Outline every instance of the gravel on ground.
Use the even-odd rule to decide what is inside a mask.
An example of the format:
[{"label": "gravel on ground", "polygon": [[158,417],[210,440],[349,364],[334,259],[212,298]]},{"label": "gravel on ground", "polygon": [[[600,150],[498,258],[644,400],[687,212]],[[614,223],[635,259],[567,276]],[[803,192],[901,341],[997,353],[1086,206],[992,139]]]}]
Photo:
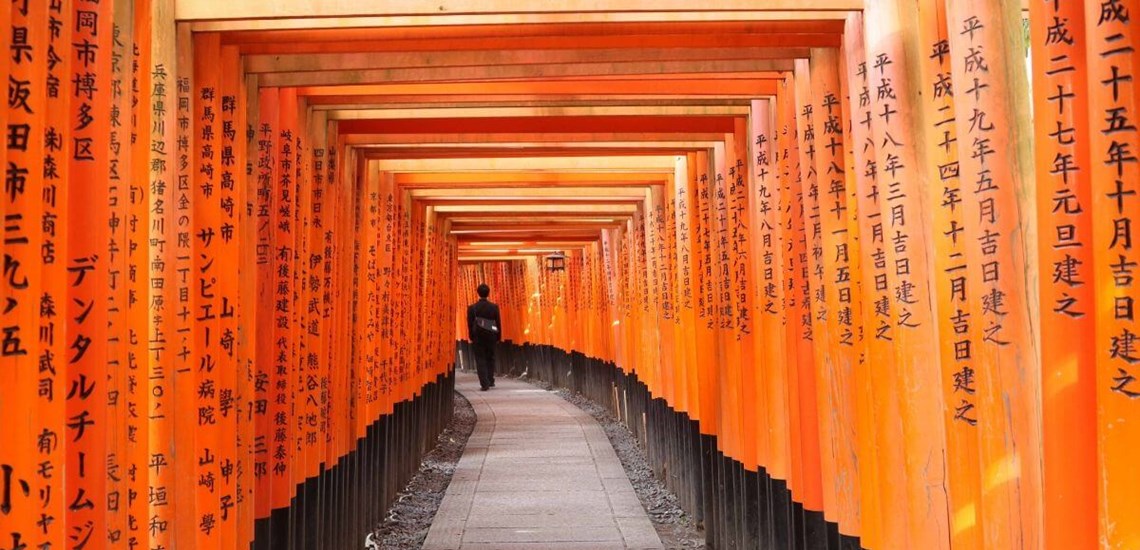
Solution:
[{"label": "gravel on ground", "polygon": [[454,414],[450,423],[440,435],[436,447],[425,456],[418,471],[396,499],[386,518],[376,529],[373,538],[382,550],[404,550],[421,548],[469,438],[475,426],[476,416],[470,403],[459,393],[454,392]]}]

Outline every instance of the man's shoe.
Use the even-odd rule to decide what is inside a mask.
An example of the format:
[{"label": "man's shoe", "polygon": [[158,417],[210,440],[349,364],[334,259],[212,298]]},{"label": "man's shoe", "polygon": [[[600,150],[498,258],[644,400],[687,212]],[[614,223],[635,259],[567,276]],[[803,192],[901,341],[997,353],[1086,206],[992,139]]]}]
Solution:
[{"label": "man's shoe", "polygon": [[485,386],[482,386],[480,391],[488,391],[489,387]]},{"label": "man's shoe", "polygon": [[490,384],[490,387],[495,387],[495,382],[492,380]]}]

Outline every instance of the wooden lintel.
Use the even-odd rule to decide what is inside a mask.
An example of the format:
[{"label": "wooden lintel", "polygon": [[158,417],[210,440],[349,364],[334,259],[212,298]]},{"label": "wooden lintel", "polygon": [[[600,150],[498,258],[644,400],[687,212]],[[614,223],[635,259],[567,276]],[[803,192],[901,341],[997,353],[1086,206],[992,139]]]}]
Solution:
[{"label": "wooden lintel", "polygon": [[754,59],[783,59],[808,58],[809,48],[754,47],[722,48],[651,48],[635,47],[618,49],[570,49],[556,50],[534,49],[498,50],[406,51],[402,52],[392,51],[377,56],[374,52],[273,55],[252,55],[244,58],[245,70],[250,73],[281,73],[327,71],[330,67],[345,71],[356,71],[435,67],[462,67],[591,63],[601,59],[612,62],[712,61]]},{"label": "wooden lintel", "polygon": [[406,82],[466,82],[499,81],[517,78],[584,77],[603,75],[645,75],[712,72],[735,73],[765,71],[788,71],[793,69],[792,60],[749,59],[741,60],[638,62],[598,62],[528,65],[399,68],[351,71],[333,70],[324,71],[263,74],[261,85],[267,87],[294,87],[372,84]]},{"label": "wooden lintel", "polygon": [[750,106],[684,106],[667,105],[663,106],[627,106],[535,107],[443,107],[412,109],[397,108],[368,110],[364,109],[338,110],[328,111],[329,120],[360,120],[465,118],[518,117],[548,117],[552,116],[567,117],[614,116],[747,116],[750,111]]}]

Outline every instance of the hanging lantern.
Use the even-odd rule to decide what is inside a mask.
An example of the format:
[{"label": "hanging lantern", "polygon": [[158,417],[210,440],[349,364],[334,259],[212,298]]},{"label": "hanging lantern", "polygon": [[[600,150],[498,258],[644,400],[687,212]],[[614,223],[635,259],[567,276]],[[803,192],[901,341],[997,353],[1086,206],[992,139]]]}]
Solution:
[{"label": "hanging lantern", "polygon": [[546,266],[548,271],[553,272],[565,270],[565,256],[563,252],[555,252],[546,258]]}]

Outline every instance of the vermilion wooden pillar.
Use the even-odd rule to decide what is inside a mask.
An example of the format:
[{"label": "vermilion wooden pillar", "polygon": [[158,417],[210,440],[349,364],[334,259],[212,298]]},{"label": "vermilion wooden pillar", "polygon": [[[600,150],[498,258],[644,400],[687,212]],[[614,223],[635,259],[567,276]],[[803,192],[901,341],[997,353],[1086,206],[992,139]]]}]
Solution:
[{"label": "vermilion wooden pillar", "polygon": [[[888,300],[892,312],[890,327],[876,330],[876,338],[889,337],[895,353],[905,463],[909,544],[919,548],[945,548],[949,546],[948,499],[943,485],[946,456],[939,363],[929,353],[936,348],[936,327],[930,289],[931,249],[929,245],[931,212],[924,196],[927,190],[919,164],[920,155],[921,117],[915,115],[921,107],[917,82],[915,53],[904,48],[906,33],[913,32],[913,4],[887,0],[868,2],[865,18],[867,76],[872,102],[870,127],[876,146],[875,172],[878,184]],[[931,497],[930,487],[942,488]]]},{"label": "vermilion wooden pillar", "polygon": [[949,1],[947,19],[955,96],[955,111],[965,226],[968,291],[977,298],[970,300],[970,322],[980,327],[980,338],[970,351],[977,371],[976,405],[979,442],[983,544],[987,547],[1038,547],[1041,543],[1041,422],[1039,351],[1033,323],[1039,318],[1036,294],[1036,209],[1031,140],[1024,130],[1029,120],[1021,16],[1017,6],[1002,1]]},{"label": "vermilion wooden pillar", "polygon": [[107,184],[110,165],[112,12],[110,3],[105,2],[96,6],[72,3],[73,21],[86,20],[90,24],[76,27],[72,35],[71,77],[73,81],[70,127],[72,147],[69,170],[68,236],[69,300],[64,308],[68,321],[67,385],[85,390],[67,393],[68,428],[59,434],[66,447],[67,460],[64,497],[71,511],[64,521],[79,528],[66,534],[82,540],[89,536],[95,545],[103,543],[107,526],[106,476],[107,428],[107,339],[108,241],[109,194]]},{"label": "vermilion wooden pillar", "polygon": [[151,32],[147,39],[151,57],[147,69],[150,74],[150,85],[146,91],[149,101],[142,102],[151,116],[149,128],[139,128],[147,153],[147,180],[150,184],[147,259],[147,298],[144,303],[149,312],[146,353],[147,377],[146,390],[150,397],[147,409],[149,445],[147,459],[143,462],[148,494],[157,495],[154,499],[147,498],[146,527],[147,539],[152,546],[173,547],[176,516],[171,508],[176,499],[173,438],[177,415],[174,406],[173,366],[177,351],[174,318],[178,296],[175,291],[177,177],[177,93],[175,31],[172,0],[151,0],[149,13]]},{"label": "vermilion wooden pillar", "polygon": [[[171,332],[173,336],[172,383],[174,390],[174,409],[195,411],[197,407],[196,366],[193,362],[194,338],[191,321],[195,300],[193,296],[192,269],[195,192],[194,191],[196,146],[194,100],[193,42],[188,26],[179,26],[176,31],[176,67],[186,68],[177,72],[176,99],[176,173],[174,271],[174,292],[176,297]],[[173,458],[175,499],[173,530],[176,544],[193,545],[198,534],[196,457],[195,453],[197,422],[196,414],[181,414],[174,417],[174,432],[182,434],[195,434],[175,441]]]},{"label": "vermilion wooden pillar", "polygon": [[839,533],[854,538],[861,534],[860,484],[847,481],[859,479],[860,458],[857,453],[858,421],[854,370],[861,359],[857,344],[857,331],[862,325],[860,310],[854,306],[860,298],[853,281],[851,240],[854,235],[848,228],[848,186],[855,183],[847,181],[845,140],[848,114],[844,111],[840,83],[840,59],[838,49],[812,49],[810,60],[810,80],[812,91],[812,120],[815,131],[815,162],[821,238],[824,300],[828,314],[826,340],[818,343],[827,346],[830,362],[821,372],[821,395],[827,395],[828,410],[839,414],[831,428],[832,448],[835,455],[836,476],[833,485]]},{"label": "vermilion wooden pillar", "polygon": [[811,368],[802,361],[799,366],[801,409],[810,405],[819,429],[814,441],[808,439],[810,432],[804,432],[805,456],[816,453],[807,448],[818,446],[823,518],[828,522],[837,523],[837,497],[835,489],[836,465],[833,432],[834,425],[833,418],[821,412],[831,408],[828,392],[828,372],[834,358],[827,346],[829,335],[827,323],[830,313],[827,308],[823,261],[822,226],[819,202],[818,172],[815,164],[817,155],[813,114],[815,106],[807,60],[797,60],[794,76],[794,98],[800,173],[798,181],[798,204],[803,222],[804,252],[800,259],[804,314],[800,345],[808,348],[812,357]]},{"label": "vermilion wooden pillar", "polygon": [[781,218],[786,246],[784,278],[786,292],[789,385],[788,390],[791,407],[792,479],[789,484],[793,499],[806,510],[823,517],[824,503],[820,450],[818,410],[816,405],[815,358],[811,340],[812,324],[809,253],[803,192],[800,183],[806,169],[801,162],[796,106],[795,79],[789,74],[781,83],[776,117],[779,128],[781,190],[780,199]]},{"label": "vermilion wooden pillar", "polygon": [[194,448],[196,511],[194,519],[198,546],[221,546],[223,542],[222,484],[221,463],[230,456],[221,450],[223,445],[221,426],[224,422],[220,401],[222,390],[227,387],[225,378],[232,374],[221,367],[225,364],[221,342],[220,315],[224,306],[219,283],[223,273],[220,188],[222,117],[220,109],[220,67],[216,60],[220,57],[219,37],[215,34],[199,34],[194,39],[193,129],[197,150],[192,156],[194,171],[192,183],[194,202],[192,222],[192,271],[190,275],[191,301],[190,316],[193,338],[193,351],[190,356],[197,403],[194,409],[196,439]]},{"label": "vermilion wooden pillar", "polygon": [[[695,380],[695,371],[698,367],[695,360],[695,335],[693,245],[691,236],[695,178],[691,155],[679,156],[674,178],[670,185],[670,215],[667,223],[672,242],[670,260],[673,266],[671,289],[672,293],[672,313],[674,325],[674,348],[677,356],[676,360],[679,366],[677,384],[678,392],[677,408],[696,421],[699,417]],[[596,261],[593,252],[587,251],[586,263],[592,266]],[[591,292],[587,294],[587,302],[593,302],[601,297]],[[606,317],[598,317],[597,322],[607,321]]]},{"label": "vermilion wooden pillar", "polygon": [[[241,308],[240,279],[233,277],[219,277],[217,281],[217,333],[218,365],[221,370],[218,386],[218,420],[220,429],[218,494],[223,545],[241,545],[241,521],[245,502],[238,494],[248,470],[248,465],[241,453],[246,444],[239,429],[247,415],[244,400],[247,377],[239,357],[240,323],[239,312]],[[243,226],[247,223],[243,197],[245,178],[245,137],[242,133],[240,112],[245,109],[240,60],[236,48],[224,47],[219,50],[220,75],[217,84],[217,117],[216,156],[218,218],[217,237],[218,265],[227,273],[240,273],[246,252],[241,245]]]},{"label": "vermilion wooden pillar", "polygon": [[[697,242],[698,220],[698,172],[695,152],[685,155],[685,169],[684,177],[675,182],[676,190],[676,225],[678,285],[677,305],[685,344],[686,382],[687,390],[686,401],[691,420],[703,423],[700,395],[700,374],[702,367],[698,360],[699,304],[700,294],[699,251]],[[603,321],[617,320],[613,315],[607,315]],[[611,294],[607,292],[603,297],[611,304]],[[603,245],[603,263],[606,249]]]},{"label": "vermilion wooden pillar", "polygon": [[[47,114],[46,65],[37,61],[49,48],[47,5],[7,5],[11,48],[8,56],[9,100],[6,109],[5,185],[0,200],[4,220],[3,275],[0,291],[4,304],[0,312],[0,381],[6,394],[0,404],[0,412],[11,421],[0,454],[0,506],[0,543],[13,547],[36,544],[45,534],[34,529],[43,504],[36,491],[46,480],[39,469],[41,432],[36,428],[47,428],[27,417],[44,406],[39,397],[40,357],[54,343],[40,333],[41,296],[45,289],[42,248],[45,237],[39,225],[46,207],[43,201],[44,127]],[[102,408],[95,403],[81,405],[86,414],[83,418],[92,422],[70,430],[55,425],[47,441],[51,451],[68,438],[81,437],[80,447],[95,451],[101,443],[99,431],[105,428]],[[51,379],[53,398],[66,399],[66,386],[55,387]],[[59,315],[67,319],[68,306],[61,301]],[[99,512],[88,515],[97,521],[105,510],[101,501]],[[78,411],[80,405],[73,402],[71,410]],[[87,431],[96,421],[101,426]],[[92,377],[92,382],[102,382],[102,378]],[[85,488],[78,484],[71,492]],[[66,369],[62,364],[52,367]]]},{"label": "vermilion wooden pillar", "polygon": [[[714,289],[712,279],[709,275],[711,271],[711,230],[710,178],[715,176],[709,166],[709,154],[705,151],[699,151],[697,157],[697,186],[695,206],[697,222],[695,226],[696,236],[695,242],[698,252],[698,288],[700,293],[698,299],[698,336],[697,355],[700,368],[699,384],[702,422],[701,427],[702,434],[718,436],[721,415],[718,383],[720,379],[719,371],[716,367],[716,325],[714,307]],[[622,303],[626,296],[619,296],[618,303]]]},{"label": "vermilion wooden pillar", "polygon": [[[69,272],[69,225],[70,153],[73,148],[72,143],[63,137],[70,132],[71,56],[64,56],[61,61],[47,70],[48,86],[46,109],[44,152],[43,193],[44,222],[42,226],[43,299],[55,305],[55,313],[41,316],[40,384],[47,384],[51,392],[39,392],[38,425],[32,429],[37,433],[56,432],[67,423],[65,387],[67,383],[66,359],[71,343],[68,339],[66,307],[71,280]],[[63,547],[66,535],[65,529],[68,504],[65,500],[65,443],[61,439],[58,445],[40,450],[39,460],[53,472],[50,478],[40,480],[39,489],[54,496],[41,503],[36,519],[55,518],[53,522],[38,529],[35,545],[50,544],[54,547]],[[70,47],[73,29],[73,7],[69,1],[50,5],[48,13],[49,45],[64,52]],[[52,18],[59,20],[63,28],[57,33],[50,32]],[[55,82],[55,94],[50,93]]]},{"label": "vermilion wooden pillar", "polygon": [[128,411],[128,369],[131,341],[127,334],[130,327],[128,318],[130,286],[128,275],[131,269],[128,240],[129,220],[132,216],[129,187],[132,176],[132,148],[129,137],[135,111],[133,107],[134,49],[133,4],[124,0],[117,0],[111,9],[112,27],[115,38],[112,42],[110,131],[108,135],[109,151],[108,192],[109,206],[107,254],[108,272],[108,335],[106,364],[108,372],[107,385],[107,445],[106,465],[109,475],[107,481],[108,506],[106,526],[109,540],[122,538],[127,527],[129,503],[121,497],[128,494],[128,478],[117,474],[125,467],[129,443],[127,435],[130,422]]},{"label": "vermilion wooden pillar", "polygon": [[756,322],[758,329],[758,364],[762,371],[760,382],[766,413],[760,420],[759,435],[762,463],[771,478],[786,483],[789,479],[789,460],[788,409],[787,338],[784,314],[785,292],[782,275],[785,249],[782,239],[779,183],[777,179],[775,103],[769,100],[753,100],[751,115],[753,135],[753,163],[754,186],[751,191],[754,232],[752,253],[756,283]]},{"label": "vermilion wooden pillar", "polygon": [[[881,511],[887,508],[888,486],[882,483],[881,461],[878,441],[884,431],[881,422],[882,385],[877,374],[890,363],[890,350],[886,341],[876,337],[876,328],[882,317],[889,316],[889,312],[879,313],[876,307],[878,292],[876,286],[877,262],[867,254],[874,250],[881,250],[882,240],[874,238],[873,226],[879,222],[878,196],[874,189],[874,145],[870,135],[871,93],[866,82],[866,66],[863,42],[863,14],[854,14],[847,17],[842,50],[845,72],[839,76],[847,91],[845,144],[849,150],[846,164],[847,178],[848,242],[856,305],[860,313],[857,335],[861,356],[853,375],[855,395],[858,464],[857,475],[861,498],[861,544],[866,548],[880,548],[884,539],[884,518]],[[897,524],[905,524],[905,518],[890,518]]]},{"label": "vermilion wooden pillar", "polygon": [[1094,335],[1097,316],[1095,306],[1093,220],[1090,145],[1089,102],[1087,48],[1084,8],[1077,2],[1031,2],[1029,7],[1032,96],[1034,114],[1040,297],[1042,434],[1043,541],[1047,549],[1090,547],[1097,541],[1096,484],[1096,432],[1088,427],[1096,423],[1096,338],[1070,338],[1075,334]]},{"label": "vermilion wooden pillar", "polygon": [[126,415],[125,432],[126,451],[122,457],[122,467],[136,474],[124,477],[123,490],[126,500],[123,506],[125,522],[121,538],[127,545],[144,545],[149,543],[150,479],[139,470],[150,462],[150,418],[136,412],[150,410],[152,395],[148,384],[141,381],[149,375],[148,362],[149,334],[152,304],[148,299],[151,286],[148,267],[150,258],[150,234],[153,188],[148,184],[151,164],[149,141],[146,136],[152,125],[152,108],[146,98],[153,92],[151,26],[152,8],[150,0],[136,0],[127,23],[132,29],[129,42],[132,54],[122,61],[129,62],[129,85],[123,89],[129,102],[121,114],[124,118],[122,132],[128,162],[119,166],[123,178],[124,198],[128,215],[124,220],[126,238],[122,245],[127,267],[121,278],[127,295],[123,314],[124,330],[121,334],[125,349],[123,402]]},{"label": "vermilion wooden pillar", "polygon": [[978,293],[968,282],[966,249],[974,245],[965,235],[963,202],[968,192],[960,177],[958,138],[959,128],[956,124],[949,43],[944,1],[924,0],[917,3],[916,22],[918,32],[913,38],[913,48],[920,53],[917,78],[922,96],[922,130],[919,141],[924,148],[921,171],[929,185],[927,195],[932,213],[932,243],[935,248],[932,282],[935,291],[942,392],[945,405],[944,419],[947,450],[954,459],[947,461],[948,473],[946,486],[949,493],[951,546],[980,549],[983,526],[979,517],[981,480],[978,452],[978,417],[976,413],[977,365],[973,353],[980,342],[980,324],[972,322],[969,309],[970,299],[977,299]]},{"label": "vermilion wooden pillar", "polygon": [[1104,548],[1126,548],[1140,544],[1140,517],[1130,511],[1137,509],[1138,497],[1133,488],[1140,484],[1140,472],[1128,457],[1135,456],[1140,424],[1136,406],[1140,393],[1136,380],[1138,355],[1133,345],[1138,331],[1134,305],[1137,296],[1135,274],[1137,255],[1132,246],[1133,224],[1140,209],[1140,198],[1132,194],[1140,177],[1140,136],[1135,125],[1140,113],[1140,59],[1136,17],[1140,16],[1140,2],[1131,0],[1084,3],[1084,18],[1087,47],[1085,57],[1073,59],[1073,65],[1087,64],[1089,135],[1089,180],[1091,184],[1092,242],[1094,253],[1096,388],[1097,422],[1097,465],[1098,539]]},{"label": "vermilion wooden pillar", "polygon": [[275,332],[276,334],[276,293],[275,276],[276,206],[278,198],[273,190],[279,169],[277,161],[279,148],[278,89],[262,89],[258,99],[258,122],[255,129],[258,163],[255,171],[257,195],[254,207],[257,230],[255,253],[257,288],[257,300],[256,313],[258,330],[256,337],[253,414],[256,436],[255,446],[257,450],[253,464],[255,517],[259,520],[268,521],[272,510],[273,466],[277,461],[271,456],[275,423],[272,411],[277,409]]}]

